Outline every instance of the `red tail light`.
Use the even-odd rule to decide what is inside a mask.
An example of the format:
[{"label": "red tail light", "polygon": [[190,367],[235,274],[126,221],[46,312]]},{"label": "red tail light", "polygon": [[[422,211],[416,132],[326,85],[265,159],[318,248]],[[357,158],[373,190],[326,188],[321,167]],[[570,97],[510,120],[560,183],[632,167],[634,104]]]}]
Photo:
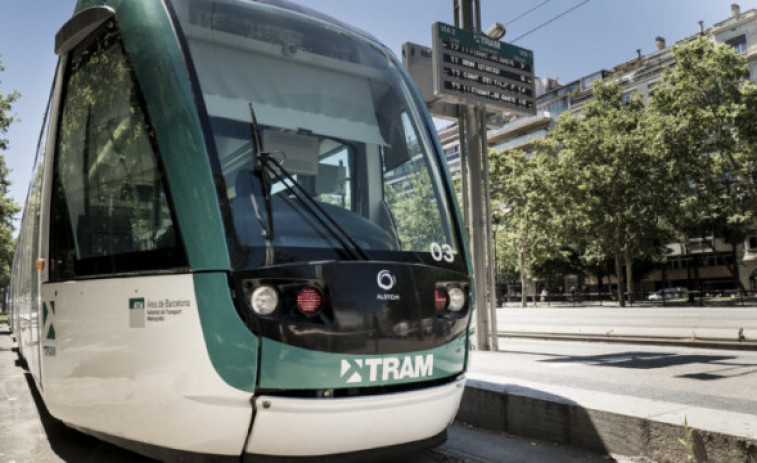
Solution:
[{"label": "red tail light", "polygon": [[435,307],[436,311],[441,311],[447,308],[448,303],[449,299],[447,292],[442,288],[436,288],[434,297]]},{"label": "red tail light", "polygon": [[300,311],[304,314],[310,316],[317,314],[322,309],[324,301],[324,297],[319,289],[312,287],[306,287],[299,291],[297,298],[297,304]]}]

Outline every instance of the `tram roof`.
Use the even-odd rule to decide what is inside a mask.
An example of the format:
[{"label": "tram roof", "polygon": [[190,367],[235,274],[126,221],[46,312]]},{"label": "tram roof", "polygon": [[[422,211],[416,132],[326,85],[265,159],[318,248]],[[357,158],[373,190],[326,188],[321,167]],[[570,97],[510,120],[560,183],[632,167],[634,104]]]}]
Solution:
[{"label": "tram roof", "polygon": [[[372,35],[364,31],[316,10],[303,6],[289,0],[249,0],[264,4],[269,5],[303,14],[337,26],[350,32],[361,36],[373,42],[380,43],[378,39]],[[104,3],[103,1],[91,0],[77,0],[77,4],[75,8],[75,13],[94,4],[100,4]]]},{"label": "tram roof", "polygon": [[364,31],[316,10],[303,6],[289,0],[253,0],[259,3],[266,4],[297,12],[309,16],[317,18],[324,21],[338,26],[351,32],[362,36],[374,42],[379,42],[377,38],[367,32]]}]

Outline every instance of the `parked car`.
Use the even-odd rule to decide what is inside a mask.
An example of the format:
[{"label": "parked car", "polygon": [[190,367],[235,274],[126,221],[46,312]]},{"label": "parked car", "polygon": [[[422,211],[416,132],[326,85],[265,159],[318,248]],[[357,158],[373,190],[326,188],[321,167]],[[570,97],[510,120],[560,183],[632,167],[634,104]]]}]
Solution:
[{"label": "parked car", "polygon": [[722,296],[724,297],[735,298],[739,298],[740,296],[740,290],[738,289],[729,289],[724,291],[723,290]]},{"label": "parked car", "polygon": [[666,288],[653,293],[648,296],[648,300],[652,301],[669,300],[675,299],[688,298],[689,294],[689,290],[684,287],[676,287],[672,288]]}]

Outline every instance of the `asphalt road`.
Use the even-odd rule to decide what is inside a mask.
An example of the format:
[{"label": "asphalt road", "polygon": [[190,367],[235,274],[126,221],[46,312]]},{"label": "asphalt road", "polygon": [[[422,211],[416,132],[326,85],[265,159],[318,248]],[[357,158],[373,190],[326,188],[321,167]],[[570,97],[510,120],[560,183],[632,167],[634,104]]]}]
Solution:
[{"label": "asphalt road", "polygon": [[740,333],[746,341],[757,342],[757,307],[631,307],[621,308],[616,306],[571,308],[567,307],[553,308],[542,306],[524,308],[501,308],[497,310],[497,326],[499,331],[524,334],[539,333],[602,336],[618,336],[684,339],[714,339],[738,342]]}]

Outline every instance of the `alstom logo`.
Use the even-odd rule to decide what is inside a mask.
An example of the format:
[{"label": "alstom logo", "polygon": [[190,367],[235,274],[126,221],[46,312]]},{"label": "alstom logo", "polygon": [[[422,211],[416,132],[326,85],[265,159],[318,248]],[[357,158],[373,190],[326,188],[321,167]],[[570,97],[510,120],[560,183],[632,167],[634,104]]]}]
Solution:
[{"label": "alstom logo", "polygon": [[346,379],[346,383],[353,384],[410,379],[415,379],[433,376],[433,354],[397,357],[342,359],[340,378]]}]

